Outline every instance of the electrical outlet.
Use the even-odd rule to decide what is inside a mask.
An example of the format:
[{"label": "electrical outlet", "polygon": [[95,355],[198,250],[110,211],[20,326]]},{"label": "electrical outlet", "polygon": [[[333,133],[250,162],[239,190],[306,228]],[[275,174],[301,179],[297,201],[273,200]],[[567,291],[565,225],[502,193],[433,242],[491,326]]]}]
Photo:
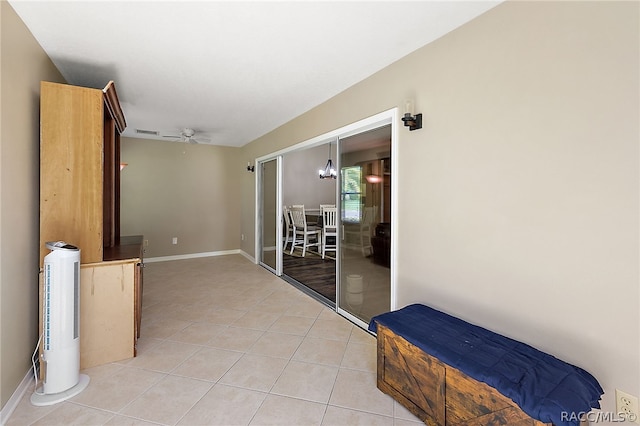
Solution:
[{"label": "electrical outlet", "polygon": [[178,237],[173,237],[172,240],[172,244],[174,245],[178,244]]},{"label": "electrical outlet", "polygon": [[620,390],[616,389],[616,410],[619,415],[624,417],[630,421],[635,423],[640,424],[639,402],[637,397],[628,394]]},{"label": "electrical outlet", "polygon": [[241,240],[244,241],[245,239],[245,235],[243,234],[241,234]]}]

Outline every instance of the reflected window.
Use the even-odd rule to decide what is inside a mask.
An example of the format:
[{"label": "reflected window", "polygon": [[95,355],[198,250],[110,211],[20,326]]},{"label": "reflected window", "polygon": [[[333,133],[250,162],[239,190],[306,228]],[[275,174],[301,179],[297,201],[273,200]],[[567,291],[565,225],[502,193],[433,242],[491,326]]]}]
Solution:
[{"label": "reflected window", "polygon": [[362,190],[362,166],[353,166],[351,167],[344,167],[341,171],[341,189],[342,211],[342,221],[348,223],[360,223],[362,216],[362,207],[363,203]]}]

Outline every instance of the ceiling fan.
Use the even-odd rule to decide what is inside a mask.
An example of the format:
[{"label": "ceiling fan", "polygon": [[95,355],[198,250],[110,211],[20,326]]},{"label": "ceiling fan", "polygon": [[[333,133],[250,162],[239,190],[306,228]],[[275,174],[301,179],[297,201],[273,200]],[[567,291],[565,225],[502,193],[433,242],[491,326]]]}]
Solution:
[{"label": "ceiling fan", "polygon": [[189,128],[182,128],[179,135],[163,135],[163,137],[176,139],[182,142],[190,143],[194,144],[203,143],[208,143],[211,141],[209,138],[195,137],[196,133],[195,129]]}]

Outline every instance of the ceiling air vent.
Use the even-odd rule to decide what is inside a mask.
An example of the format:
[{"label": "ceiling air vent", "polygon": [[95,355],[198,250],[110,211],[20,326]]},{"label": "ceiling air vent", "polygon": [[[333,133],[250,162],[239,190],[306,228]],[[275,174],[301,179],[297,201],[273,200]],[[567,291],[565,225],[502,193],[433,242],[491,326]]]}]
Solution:
[{"label": "ceiling air vent", "polygon": [[159,132],[158,131],[146,130],[140,129],[136,129],[136,134],[150,135],[159,136]]}]

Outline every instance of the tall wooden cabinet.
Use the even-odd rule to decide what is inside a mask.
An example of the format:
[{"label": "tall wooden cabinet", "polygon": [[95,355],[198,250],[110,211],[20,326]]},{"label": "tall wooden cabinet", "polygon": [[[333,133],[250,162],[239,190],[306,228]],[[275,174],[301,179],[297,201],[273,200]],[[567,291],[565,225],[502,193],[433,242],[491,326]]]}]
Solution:
[{"label": "tall wooden cabinet", "polygon": [[81,248],[81,278],[80,335],[81,369],[134,356],[136,339],[139,334],[142,279],[142,236],[133,240],[138,246],[137,250],[120,250],[120,135],[126,126],[113,81],[102,90],[48,82],[41,82],[40,202],[40,268],[47,253],[45,242],[62,240]]}]

